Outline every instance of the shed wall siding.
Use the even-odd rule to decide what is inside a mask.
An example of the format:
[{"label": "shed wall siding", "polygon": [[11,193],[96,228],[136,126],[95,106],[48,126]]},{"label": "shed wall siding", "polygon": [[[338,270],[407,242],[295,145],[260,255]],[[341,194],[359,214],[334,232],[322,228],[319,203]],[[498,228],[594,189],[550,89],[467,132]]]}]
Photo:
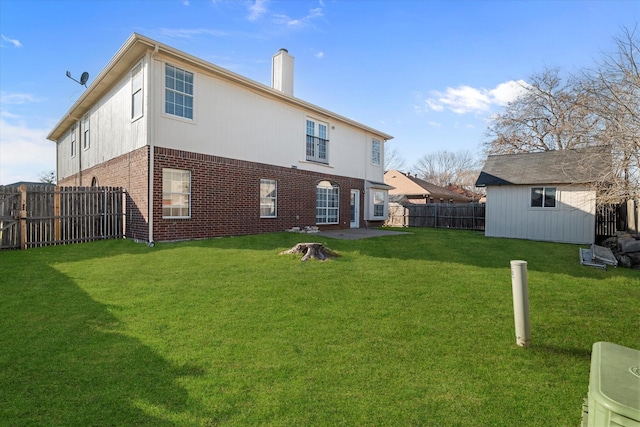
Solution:
[{"label": "shed wall siding", "polygon": [[491,237],[501,237],[582,244],[589,244],[594,242],[595,236],[595,193],[586,186],[557,186],[557,208],[530,208],[530,192],[531,186],[488,186],[487,191],[486,224],[485,235]]}]

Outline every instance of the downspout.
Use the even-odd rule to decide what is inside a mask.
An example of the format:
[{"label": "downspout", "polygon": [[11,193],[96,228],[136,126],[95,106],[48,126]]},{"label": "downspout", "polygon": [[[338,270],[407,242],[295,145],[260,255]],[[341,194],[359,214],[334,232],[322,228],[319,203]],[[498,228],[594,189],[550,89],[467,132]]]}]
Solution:
[{"label": "downspout", "polygon": [[148,213],[149,217],[148,222],[148,246],[153,248],[154,244],[153,232],[154,202],[154,166],[155,118],[155,97],[150,96],[153,85],[153,80],[155,65],[154,59],[159,50],[159,45],[155,44],[154,49],[150,57],[148,75],[146,82],[146,94],[148,113],[148,120],[147,143],[149,147],[149,159],[148,182]]}]

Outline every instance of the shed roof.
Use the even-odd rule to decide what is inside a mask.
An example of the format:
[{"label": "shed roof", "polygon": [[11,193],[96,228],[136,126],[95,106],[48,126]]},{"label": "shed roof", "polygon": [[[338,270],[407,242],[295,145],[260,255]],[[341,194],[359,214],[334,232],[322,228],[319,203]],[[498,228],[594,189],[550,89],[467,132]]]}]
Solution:
[{"label": "shed roof", "polygon": [[489,155],[475,184],[478,187],[497,185],[559,184],[580,184],[596,182],[607,171],[611,170],[611,154],[609,149],[605,147],[590,147],[592,148],[548,151],[543,152],[494,155]]}]

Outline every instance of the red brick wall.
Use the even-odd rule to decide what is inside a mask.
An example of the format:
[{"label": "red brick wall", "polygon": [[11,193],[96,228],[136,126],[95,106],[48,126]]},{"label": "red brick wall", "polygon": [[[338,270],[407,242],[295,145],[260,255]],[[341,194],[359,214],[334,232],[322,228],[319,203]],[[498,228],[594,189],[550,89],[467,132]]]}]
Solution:
[{"label": "red brick wall", "polygon": [[[350,189],[357,189],[361,191],[360,205],[363,206],[364,184],[363,180],[243,161],[195,153],[156,147],[154,174],[154,240],[163,241],[204,238],[222,236],[254,234],[285,230],[295,226],[315,226],[316,183],[321,180],[330,180],[340,187],[340,224],[321,226],[320,229],[337,228],[348,228],[350,223]],[[191,219],[162,219],[162,171],[164,167],[191,171]],[[260,197],[259,193],[260,179],[274,179],[278,181],[277,218],[260,218]],[[361,215],[360,224],[364,223]]]},{"label": "red brick wall", "polygon": [[125,235],[129,238],[148,241],[148,170],[149,147],[144,147],[110,160],[94,167],[85,170],[80,174],[73,175],[58,182],[59,186],[90,186],[95,177],[99,186],[124,187],[127,192],[127,209],[125,221]]}]

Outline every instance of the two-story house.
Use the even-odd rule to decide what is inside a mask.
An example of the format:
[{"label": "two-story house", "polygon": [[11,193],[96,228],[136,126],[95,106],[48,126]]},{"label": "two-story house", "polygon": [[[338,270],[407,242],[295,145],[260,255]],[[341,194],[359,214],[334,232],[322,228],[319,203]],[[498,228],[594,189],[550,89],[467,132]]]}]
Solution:
[{"label": "two-story house", "polygon": [[343,228],[381,225],[387,216],[388,187],[383,180],[383,146],[392,136],[292,96],[294,58],[283,48],[272,57],[272,83],[270,87],[138,34],[133,34],[49,134],[47,138],[57,143],[57,177],[59,186],[118,186],[127,189],[126,236],[131,238],[152,242],[271,232],[312,225],[322,228]]}]

